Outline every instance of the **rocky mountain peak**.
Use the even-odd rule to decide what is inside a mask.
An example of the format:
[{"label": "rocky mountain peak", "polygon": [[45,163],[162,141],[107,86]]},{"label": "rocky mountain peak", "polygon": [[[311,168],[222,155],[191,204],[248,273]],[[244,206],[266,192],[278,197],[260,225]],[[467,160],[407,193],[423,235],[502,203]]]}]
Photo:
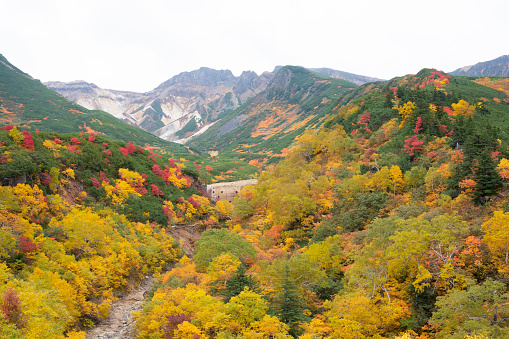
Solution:
[{"label": "rocky mountain peak", "polygon": [[167,81],[158,86],[155,90],[166,88],[173,86],[177,84],[189,84],[193,85],[213,87],[225,85],[226,86],[232,86],[235,84],[236,78],[230,70],[217,70],[205,67],[201,67],[200,69],[189,72],[183,72],[173,77]]},{"label": "rocky mountain peak", "polygon": [[265,87],[270,81],[273,77],[273,74],[266,72],[259,76],[258,76],[256,72],[250,71],[244,71],[237,79],[237,81],[234,87],[234,92],[236,95],[240,95],[244,93],[249,90],[253,90],[261,87]]},{"label": "rocky mountain peak", "polygon": [[175,140],[186,137],[206,126],[213,123],[265,89],[274,75],[266,72],[259,76],[255,72],[246,71],[236,78],[230,70],[219,70],[204,67],[190,72],[183,72],[162,83],[155,89],[146,93],[137,93],[102,89],[93,84],[83,81],[76,81],[68,83],[58,82],[45,83],[48,87],[69,99],[89,109],[103,110],[118,118],[135,125],[160,137],[167,140]]},{"label": "rocky mountain peak", "polygon": [[264,94],[264,100],[268,101],[281,98],[286,95],[289,95],[296,90],[298,86],[295,86],[297,82],[293,81],[293,87],[292,84],[292,80],[295,76],[299,75],[303,75],[310,72],[305,69],[301,67],[293,66],[286,66],[278,69],[272,80],[267,87]]}]

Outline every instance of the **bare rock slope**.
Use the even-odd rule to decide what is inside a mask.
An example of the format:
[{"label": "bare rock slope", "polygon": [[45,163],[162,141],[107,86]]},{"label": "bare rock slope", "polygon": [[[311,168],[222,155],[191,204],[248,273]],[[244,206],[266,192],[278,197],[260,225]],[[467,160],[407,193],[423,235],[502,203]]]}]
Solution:
[{"label": "bare rock slope", "polygon": [[164,82],[150,92],[140,93],[103,89],[93,84],[83,81],[77,81],[68,83],[56,82],[48,82],[44,84],[68,99],[90,109],[105,111],[120,119],[130,123],[165,139],[172,141],[184,138],[198,131],[202,128],[216,121],[265,89],[274,75],[268,72],[259,75],[251,71],[246,71],[236,78],[230,70],[216,70],[203,67],[194,71],[181,73]]}]

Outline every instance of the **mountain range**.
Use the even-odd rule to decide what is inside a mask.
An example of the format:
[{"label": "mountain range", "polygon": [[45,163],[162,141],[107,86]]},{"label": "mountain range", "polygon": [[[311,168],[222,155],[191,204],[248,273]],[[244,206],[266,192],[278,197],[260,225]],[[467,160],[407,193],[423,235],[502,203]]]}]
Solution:
[{"label": "mountain range", "polygon": [[236,78],[230,70],[216,70],[203,67],[194,71],[181,73],[161,84],[150,92],[140,93],[102,89],[95,85],[84,81],[77,81],[69,83],[55,82],[45,83],[48,87],[70,100],[90,109],[97,109],[105,111],[124,121],[150,132],[166,140],[176,140],[195,132],[204,126],[216,121],[265,89],[274,74],[267,72],[259,75],[251,71],[246,71]]},{"label": "mountain range", "polygon": [[[166,140],[177,141],[192,135],[201,129],[206,128],[231,112],[265,89],[282,66],[277,66],[272,73],[266,72],[259,75],[251,71],[245,71],[237,78],[230,70],[217,70],[204,67],[190,72],[183,72],[162,83],[153,90],[145,93],[141,93],[103,89],[93,84],[85,81],[63,82],[46,82],[45,85],[72,101],[88,109],[105,111],[122,120],[152,133]],[[380,79],[339,71],[327,68],[313,68],[312,71],[334,78],[350,81],[358,85],[368,82],[376,81]]]},{"label": "mountain range", "polygon": [[[60,82],[46,82],[45,85],[72,101],[90,110],[101,110],[109,113],[117,118],[166,140],[184,143],[194,136],[204,132],[215,123],[266,89],[274,77],[283,66],[276,66],[272,72],[265,72],[259,75],[251,71],[245,71],[237,77],[229,70],[217,70],[205,67],[189,72],[183,72],[162,83],[151,91],[142,93],[104,89],[86,81]],[[449,74],[464,76],[509,76],[509,56],[505,55],[493,60],[459,68]],[[383,80],[377,78],[349,73],[328,68],[306,68],[311,71],[331,78],[340,79],[359,85]]]},{"label": "mountain range", "polygon": [[[265,159],[280,156],[304,130],[322,125],[330,112],[360,96],[365,95],[375,88],[384,88],[389,82],[325,68],[309,69],[297,66],[277,66],[273,72],[265,72],[260,75],[247,70],[237,77],[228,70],[216,70],[204,67],[194,71],[182,73],[169,79],[150,92],[140,93],[102,89],[95,85],[84,81],[77,81],[69,83],[55,82],[46,83],[47,88],[11,64],[2,56],[0,61],[2,109],[1,123],[33,128],[44,128],[60,132],[75,132],[92,130],[112,139],[137,142],[142,145],[159,143],[159,147],[176,149],[173,143],[160,144],[167,140],[181,140],[195,150],[215,154],[219,152],[250,153],[250,157],[261,156]],[[471,68],[490,68],[492,73],[503,75],[505,56]],[[484,81],[483,85],[500,88],[499,84],[488,84]],[[58,91],[63,97],[48,89]],[[186,152],[183,147],[178,152]],[[101,111],[108,110],[110,114]]]},{"label": "mountain range", "polygon": [[496,76],[509,77],[509,55],[504,55],[495,59],[488,61],[476,63],[475,65],[465,66],[454,71],[448,74],[454,75],[461,76],[474,76],[478,77],[485,76]]}]

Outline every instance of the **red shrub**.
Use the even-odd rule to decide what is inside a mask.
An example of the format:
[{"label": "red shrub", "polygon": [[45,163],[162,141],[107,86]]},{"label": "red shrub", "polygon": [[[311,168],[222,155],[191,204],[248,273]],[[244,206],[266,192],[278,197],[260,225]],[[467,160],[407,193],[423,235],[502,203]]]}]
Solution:
[{"label": "red shrub", "polygon": [[9,131],[15,127],[12,125],[5,125],[7,126],[0,127],[0,130]]},{"label": "red shrub", "polygon": [[47,186],[50,184],[51,180],[51,176],[47,173],[40,173],[39,175],[40,181],[42,185]]},{"label": "red shrub", "polygon": [[29,132],[25,130],[21,133],[23,133],[24,139],[22,146],[24,148],[31,151],[34,151],[34,142]]},{"label": "red shrub", "polygon": [[363,113],[359,119],[358,124],[359,124],[366,127],[370,122],[370,112],[365,112],[364,115]]},{"label": "red shrub", "polygon": [[0,303],[0,311],[8,322],[18,325],[21,321],[21,301],[17,294],[17,292],[11,288],[6,291]]},{"label": "red shrub", "polygon": [[74,154],[79,154],[80,152],[78,148],[78,145],[74,145],[68,144],[66,147],[67,151],[68,151]]},{"label": "red shrub", "polygon": [[419,117],[417,117],[417,119],[416,124],[414,129],[414,133],[418,134],[422,129],[421,127],[422,123],[422,119]]},{"label": "red shrub", "polygon": [[133,145],[130,141],[126,146],[127,152],[132,155],[132,154],[136,153],[137,149],[135,145]]},{"label": "red shrub", "polygon": [[91,178],[92,183],[94,187],[99,188],[101,186],[101,182],[95,178]]},{"label": "red shrub", "polygon": [[151,187],[151,192],[153,196],[163,195],[164,193],[154,184],[152,184]]},{"label": "red shrub", "polygon": [[190,196],[187,200],[195,209],[199,209],[201,205],[191,197]]},{"label": "red shrub", "polygon": [[105,173],[101,171],[100,172],[100,179],[102,183],[103,181],[109,183],[110,183],[110,179],[106,177]]},{"label": "red shrub", "polygon": [[417,152],[423,149],[422,144],[423,146],[424,141],[418,140],[416,135],[404,141],[404,149],[406,153],[410,156],[414,156]]},{"label": "red shrub", "polygon": [[21,250],[24,254],[27,254],[36,251],[39,247],[28,238],[24,236],[20,236],[20,242],[19,246]]}]

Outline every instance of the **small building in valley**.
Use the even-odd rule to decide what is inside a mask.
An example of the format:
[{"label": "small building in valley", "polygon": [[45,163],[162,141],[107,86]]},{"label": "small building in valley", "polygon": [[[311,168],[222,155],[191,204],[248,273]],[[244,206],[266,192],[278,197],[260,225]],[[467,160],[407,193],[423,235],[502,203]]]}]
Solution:
[{"label": "small building in valley", "polygon": [[257,183],[257,179],[251,179],[247,180],[243,180],[231,182],[224,182],[207,185],[207,195],[213,200],[220,200],[232,202],[233,198],[238,196],[239,192],[247,185],[254,185]]}]

